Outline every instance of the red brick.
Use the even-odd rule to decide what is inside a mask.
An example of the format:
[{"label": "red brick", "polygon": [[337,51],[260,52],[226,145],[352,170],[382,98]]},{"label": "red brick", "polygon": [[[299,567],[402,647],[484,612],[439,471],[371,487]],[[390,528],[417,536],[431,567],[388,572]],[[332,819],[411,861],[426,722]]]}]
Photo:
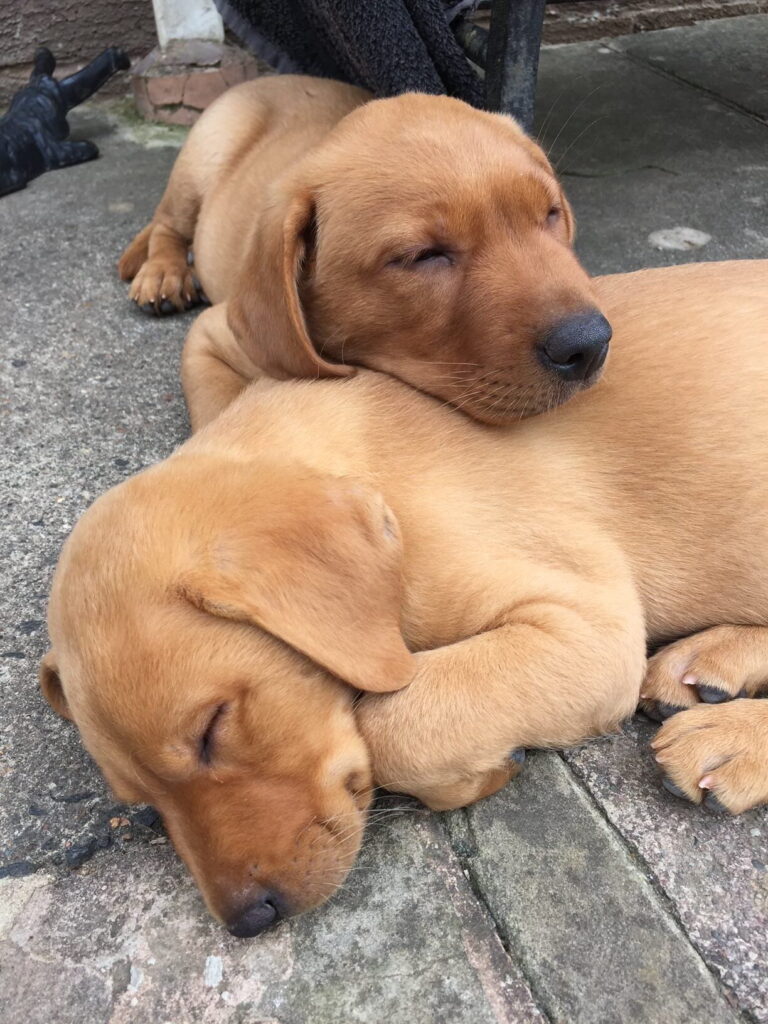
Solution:
[{"label": "red brick", "polygon": [[185,107],[177,107],[179,108],[169,109],[159,108],[155,110],[155,115],[153,119],[165,123],[175,125],[192,126],[199,116],[200,111]]},{"label": "red brick", "polygon": [[153,76],[146,79],[148,98],[154,107],[180,104],[183,99],[184,91],[188,75],[163,75]]},{"label": "red brick", "polygon": [[141,115],[146,118],[151,118],[153,115],[153,108],[148,96],[146,87],[146,83],[144,79],[137,77],[132,77],[131,82],[132,89],[136,106]]},{"label": "red brick", "polygon": [[222,74],[227,85],[229,87],[239,84],[244,80],[244,68],[242,64],[238,63],[233,63],[222,66]]},{"label": "red brick", "polygon": [[187,106],[200,110],[204,109],[226,90],[228,84],[221,70],[196,71],[189,74],[184,90],[183,103]]}]

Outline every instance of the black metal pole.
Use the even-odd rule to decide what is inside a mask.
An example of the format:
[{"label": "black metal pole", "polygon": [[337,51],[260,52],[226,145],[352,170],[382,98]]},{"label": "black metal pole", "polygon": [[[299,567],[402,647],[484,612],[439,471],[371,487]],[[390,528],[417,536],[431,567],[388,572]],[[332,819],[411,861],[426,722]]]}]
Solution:
[{"label": "black metal pole", "polygon": [[518,120],[526,131],[531,131],[533,124],[537,74],[544,14],[545,0],[493,0],[486,60],[486,105],[488,109],[510,114]]}]

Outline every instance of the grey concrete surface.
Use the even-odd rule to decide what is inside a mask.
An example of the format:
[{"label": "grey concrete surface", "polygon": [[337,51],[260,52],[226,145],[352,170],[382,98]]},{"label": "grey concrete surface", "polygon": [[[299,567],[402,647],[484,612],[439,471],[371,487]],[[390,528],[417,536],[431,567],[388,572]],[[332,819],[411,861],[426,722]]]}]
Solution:
[{"label": "grey concrete surface", "polygon": [[768,1022],[768,814],[764,808],[735,818],[712,816],[670,795],[658,785],[658,776],[647,749],[655,728],[639,719],[630,724],[620,736],[607,738],[566,754],[567,761],[624,842],[645,867],[649,879],[663,893],[671,911],[708,967],[737,997],[739,1004],[755,1021]]},{"label": "grey concrete surface", "polygon": [[201,911],[197,891],[168,845],[157,850],[138,844],[92,862],[58,880],[44,872],[0,885],[0,901],[9,885],[15,904],[0,916],[0,955],[6,965],[23,963],[25,969],[3,971],[3,998],[20,1009],[15,1020],[36,1023],[203,1021],[355,1022],[390,1021],[394,1024],[464,1020],[487,1024],[509,1019],[525,1024],[545,1024],[519,971],[506,953],[485,909],[476,900],[437,821],[417,810],[375,831],[350,882],[332,905],[247,943],[233,939]]},{"label": "grey concrete surface", "polygon": [[720,99],[730,101],[743,111],[751,112],[764,121],[768,121],[768,75],[766,67],[764,16],[731,18],[718,22],[702,22],[686,30],[681,39],[679,29],[651,32],[616,40],[614,45],[622,52],[648,63],[680,80],[707,90]]},{"label": "grey concrete surface", "polygon": [[[292,1024],[475,1024],[481,1022],[688,1024],[733,1021],[768,1024],[768,811],[720,821],[678,802],[661,789],[647,747],[653,728],[636,720],[621,733],[565,754],[533,756],[522,779],[467,813],[433,816],[408,803],[373,827],[358,870],[331,905],[248,943],[231,939],[209,917],[150,809],[121,807],[110,797],[71,726],[56,719],[37,693],[36,664],[45,647],[45,599],[60,545],[78,516],[99,492],[171,451],[188,430],[178,383],[178,353],[192,316],[152,321],[131,309],[113,268],[120,249],[150,216],[173,160],[178,136],[140,129],[95,106],[77,115],[76,125],[103,147],[101,161],[41,177],[22,193],[0,199],[1,495],[3,514],[0,541],[0,1020],[143,1024],[229,1021]],[[740,46],[768,53],[768,18],[747,18],[699,27],[626,40],[553,48],[543,55],[538,125],[562,171],[580,222],[579,250],[589,270],[600,273],[705,258],[768,256],[768,126],[759,122],[761,87],[737,67]],[[659,249],[657,232],[690,227],[710,237],[698,250]]]},{"label": "grey concrete surface", "polygon": [[[578,249],[593,273],[671,264],[698,259],[714,260],[763,256],[768,245],[768,160],[765,125],[696,88],[674,80],[654,67],[623,56],[616,41],[553,48],[544,52],[538,103],[538,133],[557,166],[578,215]],[[679,227],[694,228],[712,239],[694,251],[659,250],[649,239],[654,232]],[[762,26],[762,44],[768,45],[764,18],[749,19]],[[723,60],[730,66],[734,56],[725,48]],[[693,29],[684,29],[678,37],[681,43]]]}]

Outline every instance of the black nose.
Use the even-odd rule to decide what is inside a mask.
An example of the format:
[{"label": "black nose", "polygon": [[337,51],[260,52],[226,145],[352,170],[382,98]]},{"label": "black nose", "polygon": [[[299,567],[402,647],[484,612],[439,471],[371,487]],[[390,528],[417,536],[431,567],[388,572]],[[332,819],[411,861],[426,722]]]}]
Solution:
[{"label": "black nose", "polygon": [[228,921],[227,928],[232,935],[243,938],[256,936],[280,920],[279,899],[276,893],[266,890],[263,895],[246,906],[235,916]]},{"label": "black nose", "polygon": [[564,380],[573,381],[583,381],[594,375],[605,362],[612,333],[611,326],[604,316],[595,310],[570,317],[556,325],[542,341],[539,348],[540,357],[545,366]]}]

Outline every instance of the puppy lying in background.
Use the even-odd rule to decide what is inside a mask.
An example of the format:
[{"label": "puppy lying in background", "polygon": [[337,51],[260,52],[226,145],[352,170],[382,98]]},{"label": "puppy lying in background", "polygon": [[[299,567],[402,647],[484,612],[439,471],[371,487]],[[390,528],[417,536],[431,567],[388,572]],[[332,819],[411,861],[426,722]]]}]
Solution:
[{"label": "puppy lying in background", "polygon": [[343,880],[359,848],[373,781],[418,796],[432,808],[456,807],[493,792],[517,772],[519,747],[566,746],[614,728],[639,702],[647,643],[673,642],[653,660],[642,690],[645,701],[685,709],[662,727],[656,746],[672,784],[697,803],[706,789],[734,813],[768,800],[768,702],[727,698],[757,693],[768,678],[768,337],[768,261],[679,267],[604,278],[594,284],[618,334],[611,368],[599,386],[555,412],[492,431],[390,377],[366,372],[343,382],[260,381],[164,462],[111,490],[86,513],[65,545],[52,590],[49,619],[52,648],[41,666],[42,687],[53,707],[74,721],[118,798],[155,804],[214,914],[236,935],[254,935],[274,921],[323,902]]},{"label": "puppy lying in background", "polygon": [[[508,117],[479,111],[448,97],[410,94],[375,102],[361,89],[335,82],[297,76],[279,76],[237,86],[213,104],[192,129],[151,223],[133,240],[120,261],[121,277],[132,280],[131,297],[144,309],[163,314],[189,307],[200,298],[194,274],[213,303],[227,302],[227,322],[206,314],[194,327],[185,352],[185,386],[198,381],[204,388],[192,406],[227,404],[260,371],[276,377],[347,377],[356,365],[385,371],[487,423],[504,423],[552,408],[596,381],[606,356],[611,329],[597,309],[590,281],[572,253],[573,217],[544,152]],[[195,273],[186,260],[194,247]]]}]

